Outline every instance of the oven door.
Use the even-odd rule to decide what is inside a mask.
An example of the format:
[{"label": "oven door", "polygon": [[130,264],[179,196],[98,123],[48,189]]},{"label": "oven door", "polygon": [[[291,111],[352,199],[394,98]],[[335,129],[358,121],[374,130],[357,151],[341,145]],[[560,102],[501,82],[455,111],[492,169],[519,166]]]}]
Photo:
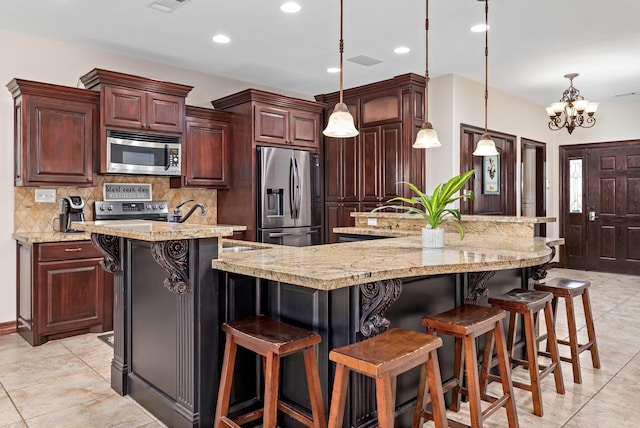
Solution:
[{"label": "oven door", "polygon": [[180,163],[181,155],[179,137],[166,137],[166,141],[162,141],[165,137],[147,136],[160,141],[145,141],[141,139],[133,139],[120,136],[107,136],[107,173],[161,175],[172,176],[181,174]]}]

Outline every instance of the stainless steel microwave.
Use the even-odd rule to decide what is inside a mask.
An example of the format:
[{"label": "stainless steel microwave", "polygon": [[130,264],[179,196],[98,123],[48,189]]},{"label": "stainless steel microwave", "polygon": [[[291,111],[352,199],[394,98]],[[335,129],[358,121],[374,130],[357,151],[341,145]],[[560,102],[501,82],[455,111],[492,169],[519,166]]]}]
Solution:
[{"label": "stainless steel microwave", "polygon": [[181,138],[177,136],[166,136],[108,130],[106,151],[107,157],[107,173],[177,176],[181,175]]}]

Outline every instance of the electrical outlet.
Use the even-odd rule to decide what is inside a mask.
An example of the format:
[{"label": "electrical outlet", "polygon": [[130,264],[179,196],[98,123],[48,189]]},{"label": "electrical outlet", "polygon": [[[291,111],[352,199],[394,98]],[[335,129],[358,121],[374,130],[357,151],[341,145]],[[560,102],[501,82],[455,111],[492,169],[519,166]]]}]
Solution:
[{"label": "electrical outlet", "polygon": [[46,203],[55,203],[56,201],[56,190],[54,189],[36,189],[35,192],[35,202]]},{"label": "electrical outlet", "polygon": [[367,218],[367,222],[368,226],[377,226],[377,218]]}]

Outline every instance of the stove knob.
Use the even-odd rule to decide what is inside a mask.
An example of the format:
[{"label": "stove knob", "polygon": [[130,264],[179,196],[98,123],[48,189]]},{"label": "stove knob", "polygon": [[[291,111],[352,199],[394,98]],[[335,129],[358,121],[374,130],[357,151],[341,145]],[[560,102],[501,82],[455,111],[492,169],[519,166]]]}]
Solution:
[{"label": "stove knob", "polygon": [[165,208],[165,204],[161,203],[163,204],[160,204],[160,209],[164,209]]},{"label": "stove knob", "polygon": [[148,204],[147,207],[148,210],[151,210],[152,208],[151,204]]},{"label": "stove knob", "polygon": [[109,205],[107,208],[108,211],[112,211],[113,209],[113,205]]},{"label": "stove knob", "polygon": [[154,210],[157,210],[158,209],[158,205],[156,204],[154,204],[153,207]]},{"label": "stove knob", "polygon": [[99,208],[99,210],[103,212],[104,210],[105,212],[105,207],[104,205],[100,205]]}]

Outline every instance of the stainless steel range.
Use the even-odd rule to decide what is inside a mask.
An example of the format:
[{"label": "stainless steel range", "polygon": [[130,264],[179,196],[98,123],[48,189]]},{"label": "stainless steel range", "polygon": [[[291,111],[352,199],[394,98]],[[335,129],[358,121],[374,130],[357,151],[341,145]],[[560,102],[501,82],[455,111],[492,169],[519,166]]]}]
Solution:
[{"label": "stainless steel range", "polygon": [[167,201],[161,200],[155,201],[95,201],[95,220],[111,220],[134,219],[139,219],[161,221],[167,221],[169,214],[168,205]]}]

